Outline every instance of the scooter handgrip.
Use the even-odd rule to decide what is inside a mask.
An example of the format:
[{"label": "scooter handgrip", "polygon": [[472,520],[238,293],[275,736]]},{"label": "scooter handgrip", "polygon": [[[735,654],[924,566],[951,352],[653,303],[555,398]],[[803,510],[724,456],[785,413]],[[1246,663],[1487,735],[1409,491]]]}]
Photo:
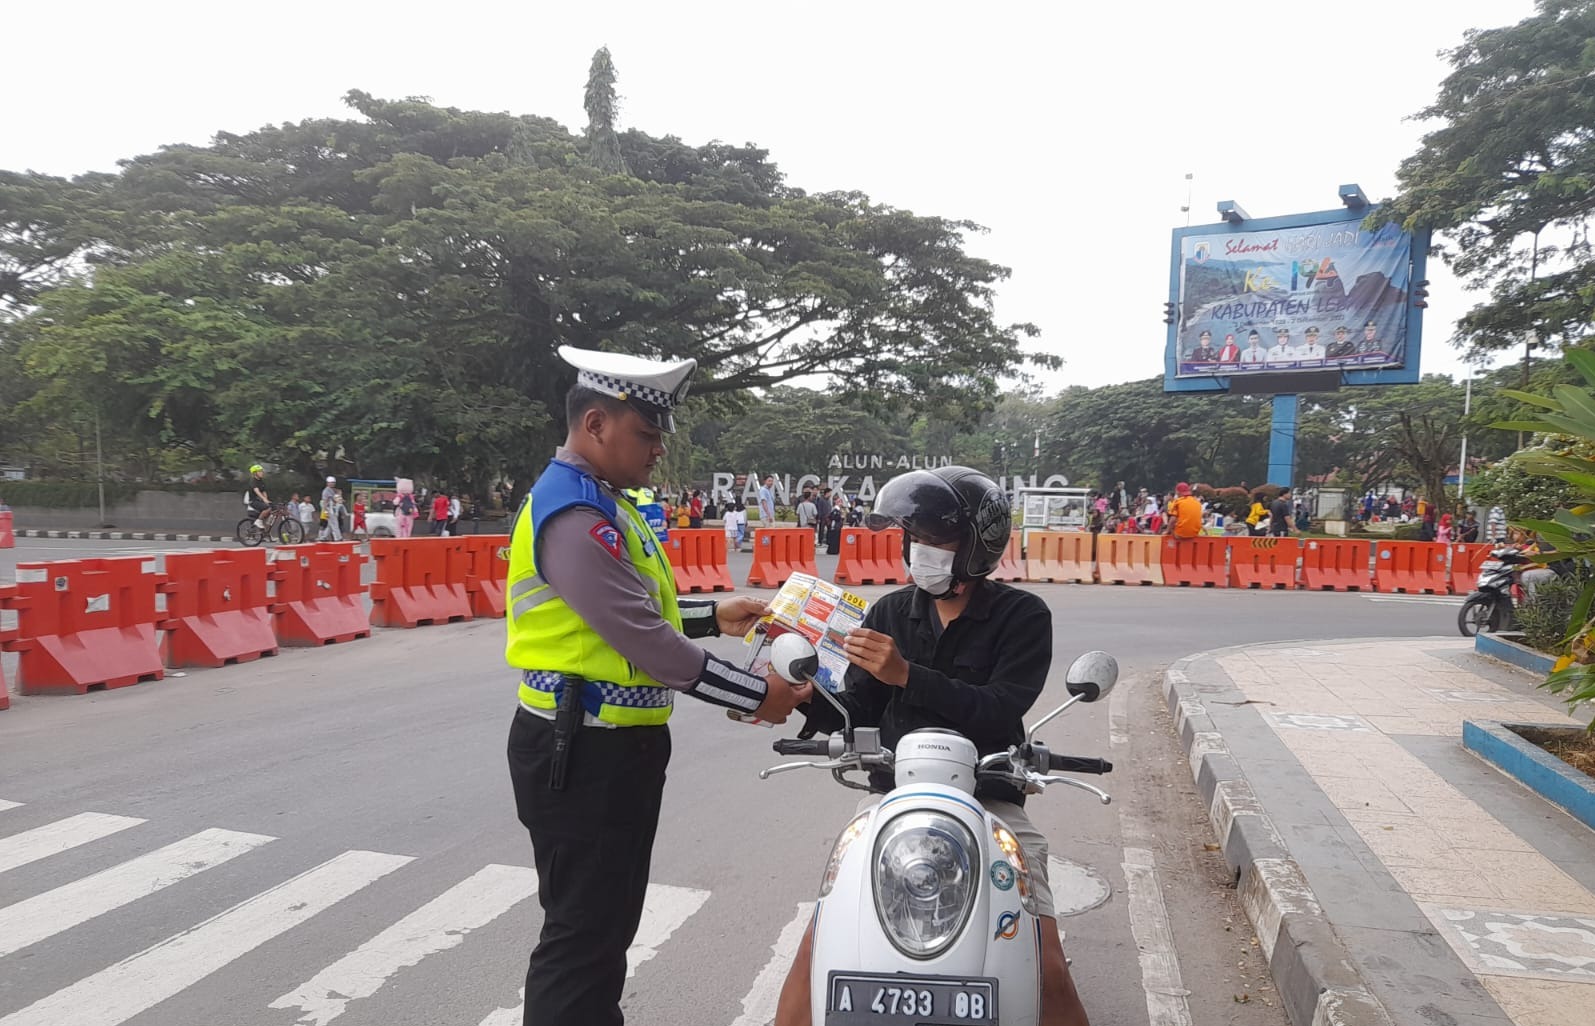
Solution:
[{"label": "scooter handgrip", "polygon": [[1058,754],[1051,754],[1049,760],[1049,770],[1056,771],[1098,774],[1103,774],[1111,772],[1113,768],[1112,763],[1104,759],[1077,757]]},{"label": "scooter handgrip", "polygon": [[828,738],[798,739],[787,738],[774,740],[772,747],[776,753],[782,755],[798,755],[813,756],[826,755],[828,751]]}]

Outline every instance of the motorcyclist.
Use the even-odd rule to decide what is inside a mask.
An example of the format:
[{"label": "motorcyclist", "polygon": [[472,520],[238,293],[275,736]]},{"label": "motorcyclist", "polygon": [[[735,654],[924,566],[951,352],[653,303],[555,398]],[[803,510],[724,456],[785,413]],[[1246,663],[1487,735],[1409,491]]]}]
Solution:
[{"label": "motorcyclist", "polygon": [[[997,484],[971,468],[951,466],[902,474],[884,485],[865,524],[877,530],[896,525],[904,530],[904,555],[914,584],[878,599],[843,644],[851,666],[841,698],[855,726],[880,726],[882,745],[893,749],[904,734],[923,727],[951,728],[973,741],[982,755],[1002,752],[1024,740],[1023,718],[1042,692],[1051,663],[1052,633],[1050,610],[1038,596],[987,579],[1006,549],[1012,526],[1010,501]],[[1020,838],[1032,874],[1041,915],[1043,993],[1041,1021],[1049,1026],[1085,1026],[1087,1018],[1066,965],[1047,878],[1047,842],[1024,813],[1024,793],[1009,784],[982,780],[975,796]],[[801,943],[780,998],[775,1026],[810,1026],[810,990],[813,926]],[[840,730],[842,718],[827,702],[808,704],[805,734]],[[871,789],[883,793],[894,786],[889,770],[871,774]]]}]

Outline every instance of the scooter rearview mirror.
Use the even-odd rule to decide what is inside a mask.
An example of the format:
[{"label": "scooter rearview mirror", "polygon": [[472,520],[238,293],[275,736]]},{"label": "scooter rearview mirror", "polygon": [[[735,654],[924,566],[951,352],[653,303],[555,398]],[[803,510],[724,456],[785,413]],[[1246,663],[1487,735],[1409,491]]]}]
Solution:
[{"label": "scooter rearview mirror", "polygon": [[1066,674],[1066,688],[1071,696],[1075,696],[1086,702],[1096,702],[1111,691],[1117,681],[1119,669],[1116,659],[1104,651],[1091,651],[1082,654],[1071,664]]},{"label": "scooter rearview mirror", "polygon": [[771,645],[770,656],[770,668],[786,681],[795,684],[809,681],[819,671],[819,659],[817,651],[809,640],[798,633],[785,633],[776,638]]}]

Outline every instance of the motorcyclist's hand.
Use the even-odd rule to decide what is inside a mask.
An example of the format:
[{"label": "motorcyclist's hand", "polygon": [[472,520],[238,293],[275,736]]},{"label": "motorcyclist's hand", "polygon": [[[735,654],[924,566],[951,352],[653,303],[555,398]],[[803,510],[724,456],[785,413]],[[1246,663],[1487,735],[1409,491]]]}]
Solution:
[{"label": "motorcyclist's hand", "polygon": [[715,612],[716,622],[722,635],[741,637],[754,627],[760,618],[770,613],[771,609],[764,599],[753,596],[736,596],[716,602]]},{"label": "motorcyclist's hand", "polygon": [[799,703],[808,700],[813,685],[805,683],[795,685],[788,682],[772,670],[766,676],[767,692],[765,701],[755,710],[755,714],[759,719],[776,724],[784,723]]},{"label": "motorcyclist's hand", "polygon": [[888,685],[902,687],[908,683],[909,665],[890,636],[870,629],[859,628],[850,632],[843,642],[843,649],[851,663],[864,669],[876,679]]}]

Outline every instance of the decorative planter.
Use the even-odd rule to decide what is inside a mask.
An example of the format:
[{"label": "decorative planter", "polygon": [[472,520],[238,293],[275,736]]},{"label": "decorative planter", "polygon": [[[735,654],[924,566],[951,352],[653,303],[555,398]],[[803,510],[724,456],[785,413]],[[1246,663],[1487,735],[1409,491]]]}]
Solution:
[{"label": "decorative planter", "polygon": [[1546,677],[1552,672],[1555,662],[1555,658],[1516,642],[1522,635],[1516,632],[1488,633],[1482,632],[1475,637],[1475,652],[1479,653]]},{"label": "decorative planter", "polygon": [[1585,732],[1583,727],[1562,725],[1508,723],[1464,720],[1463,741],[1465,747],[1594,830],[1595,826],[1595,779],[1571,766],[1521,735],[1522,731],[1575,737]]}]

